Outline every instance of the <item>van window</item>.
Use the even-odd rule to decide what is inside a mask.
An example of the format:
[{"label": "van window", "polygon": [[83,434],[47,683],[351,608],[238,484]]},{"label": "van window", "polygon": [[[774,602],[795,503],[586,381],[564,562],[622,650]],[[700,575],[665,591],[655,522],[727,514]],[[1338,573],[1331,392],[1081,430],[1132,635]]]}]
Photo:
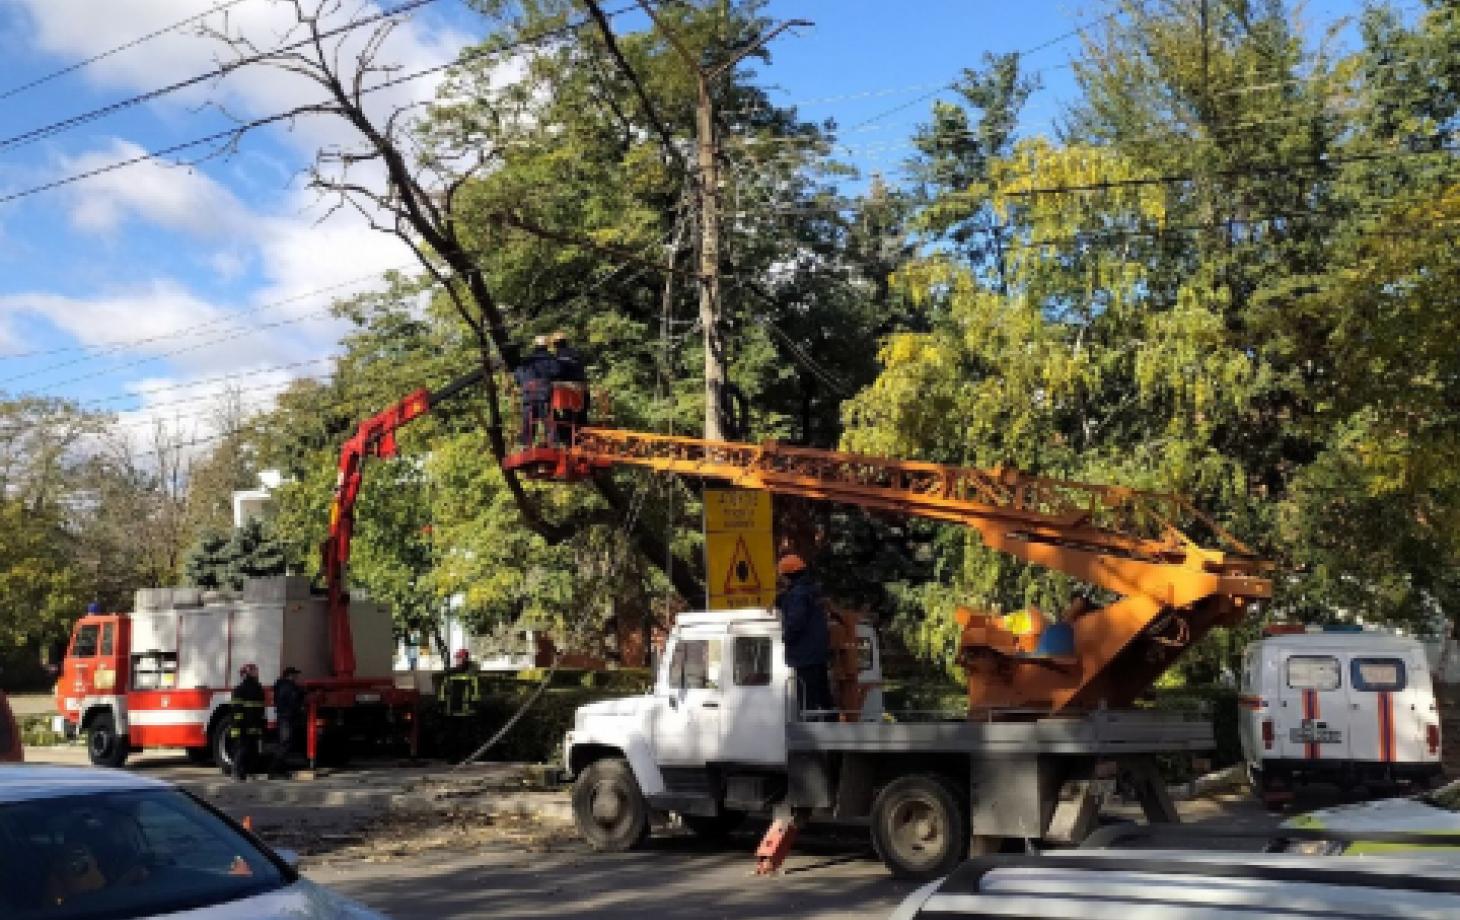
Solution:
[{"label": "van window", "polygon": [[720,659],[720,642],[716,640],[682,640],[677,643],[670,663],[669,680],[671,688],[690,689],[713,689],[718,687],[718,675]]},{"label": "van window", "polygon": [[1338,689],[1341,684],[1341,672],[1338,659],[1331,656],[1291,656],[1286,663],[1287,686],[1296,689],[1324,691]]},{"label": "van window", "polygon": [[97,649],[99,628],[97,624],[89,624],[81,628],[75,638],[71,652],[71,657],[84,658],[95,657]]},{"label": "van window", "polygon": [[1354,658],[1351,663],[1351,674],[1353,687],[1361,691],[1376,692],[1397,692],[1406,688],[1406,673],[1404,660],[1396,658]]},{"label": "van window", "polygon": [[109,622],[103,625],[101,636],[100,653],[103,656],[109,656],[113,654],[113,636],[114,624]]},{"label": "van window", "polygon": [[734,643],[733,679],[736,686],[765,686],[770,684],[772,668],[772,645],[770,637],[736,637]]}]

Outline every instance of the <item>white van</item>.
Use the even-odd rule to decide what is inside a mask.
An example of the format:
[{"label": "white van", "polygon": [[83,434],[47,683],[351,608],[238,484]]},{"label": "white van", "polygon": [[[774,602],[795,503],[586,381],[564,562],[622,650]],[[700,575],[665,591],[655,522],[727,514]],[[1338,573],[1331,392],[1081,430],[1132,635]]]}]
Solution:
[{"label": "white van", "polygon": [[1313,630],[1285,632],[1252,642],[1245,652],[1239,700],[1239,728],[1243,752],[1254,791],[1268,801],[1287,796],[1294,785],[1309,781],[1334,781],[1344,785],[1411,783],[1427,785],[1440,777],[1440,724],[1424,648],[1418,641],[1379,631]]}]

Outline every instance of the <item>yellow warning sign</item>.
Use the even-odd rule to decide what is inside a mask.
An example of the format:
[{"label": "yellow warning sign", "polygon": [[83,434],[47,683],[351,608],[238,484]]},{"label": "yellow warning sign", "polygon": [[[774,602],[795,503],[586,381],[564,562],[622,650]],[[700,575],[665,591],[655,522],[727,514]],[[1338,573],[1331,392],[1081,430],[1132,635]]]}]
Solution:
[{"label": "yellow warning sign", "polygon": [[772,605],[775,594],[775,577],[770,494],[735,490],[705,490],[706,554],[710,609],[727,609]]}]

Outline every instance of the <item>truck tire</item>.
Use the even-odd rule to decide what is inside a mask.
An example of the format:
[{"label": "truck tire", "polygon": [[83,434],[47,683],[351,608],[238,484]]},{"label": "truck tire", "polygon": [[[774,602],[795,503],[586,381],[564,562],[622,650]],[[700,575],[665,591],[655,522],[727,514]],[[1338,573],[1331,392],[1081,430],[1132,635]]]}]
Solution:
[{"label": "truck tire", "polygon": [[185,754],[190,764],[201,766],[209,766],[213,764],[213,758],[211,750],[209,746],[205,746],[185,747]]},{"label": "truck tire", "polygon": [[229,733],[230,715],[225,709],[214,721],[209,733],[209,748],[211,752],[213,761],[224,776],[231,776],[233,769],[233,758],[229,742]]},{"label": "truck tire", "polygon": [[871,831],[874,848],[891,873],[898,878],[925,881],[945,876],[963,861],[969,838],[969,830],[964,808],[951,785],[938,776],[930,774],[915,774],[897,779],[883,788],[874,802],[871,815]]},{"label": "truck tire", "polygon": [[581,835],[593,849],[602,852],[623,852],[639,846],[649,835],[649,809],[627,760],[620,758],[606,758],[595,761],[580,774],[573,787],[572,802],[575,823]]},{"label": "truck tire", "polygon": [[707,840],[722,840],[742,825],[748,815],[745,811],[723,809],[715,816],[680,815],[681,821],[695,836]]},{"label": "truck tire", "polygon": [[118,734],[114,716],[108,712],[103,712],[94,717],[89,724],[87,730],[88,755],[93,765],[104,767],[121,768],[125,763],[129,753],[128,739]]}]

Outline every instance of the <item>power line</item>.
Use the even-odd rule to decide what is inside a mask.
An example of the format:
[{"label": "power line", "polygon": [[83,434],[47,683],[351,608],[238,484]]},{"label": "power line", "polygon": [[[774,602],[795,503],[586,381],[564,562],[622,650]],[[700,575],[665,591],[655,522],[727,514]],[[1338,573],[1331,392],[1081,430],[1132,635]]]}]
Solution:
[{"label": "power line", "polygon": [[[393,271],[403,271],[416,266],[416,262],[409,262],[355,277],[351,279],[245,309],[229,316],[203,322],[177,330],[139,338],[88,345],[74,345],[20,352],[0,353],[0,360],[14,360],[41,357],[78,351],[91,352],[88,356],[42,368],[34,373],[43,373],[109,354],[147,344],[181,338],[221,326],[240,324],[246,316],[271,310],[368,281],[379,280],[383,274]],[[18,378],[0,379],[0,384]]]},{"label": "power line", "polygon": [[[124,99],[4,138],[0,138],[0,151],[29,144],[188,88],[223,77],[234,71],[272,58],[280,54],[314,45],[316,37],[312,35],[268,51],[246,55],[205,72]],[[406,0],[396,7],[322,31],[317,38],[326,39],[349,33],[357,29],[411,12],[437,0]]]},{"label": "power line", "polygon": [[169,33],[240,4],[246,0],[223,0],[210,9],[190,16],[47,74],[11,88],[0,93],[0,100],[12,97],[131,49]]},{"label": "power line", "polygon": [[[136,156],[0,196],[0,204],[6,204],[148,161],[159,160],[184,151],[224,141],[237,142],[246,132],[268,125],[295,119],[308,110],[308,106],[261,117],[236,125],[229,129],[143,153]],[[581,18],[573,22],[489,48],[464,52],[452,61],[393,78],[361,90],[359,95],[366,95],[455,67],[467,62],[544,41],[581,28],[592,20]],[[637,7],[629,5],[607,13],[608,18],[614,18]],[[329,105],[324,101],[315,105]]]}]

